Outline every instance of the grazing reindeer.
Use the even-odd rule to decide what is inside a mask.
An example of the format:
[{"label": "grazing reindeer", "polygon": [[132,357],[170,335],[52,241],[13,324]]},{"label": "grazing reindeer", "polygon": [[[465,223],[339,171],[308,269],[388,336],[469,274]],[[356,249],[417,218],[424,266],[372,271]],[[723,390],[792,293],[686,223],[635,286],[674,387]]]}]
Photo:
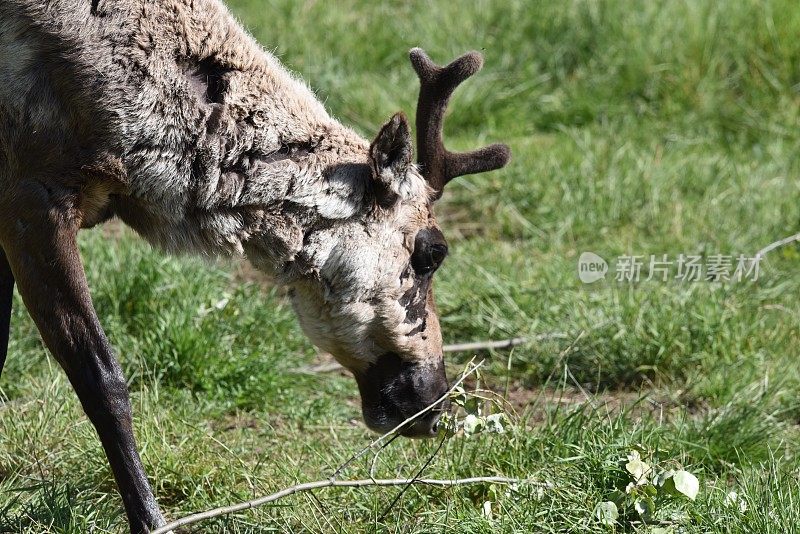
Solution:
[{"label": "grazing reindeer", "polygon": [[[473,51],[441,69],[417,48],[409,54],[421,82],[416,122],[419,165],[412,164],[412,142],[407,118],[398,113],[385,124],[371,144],[330,117],[311,92],[247,35],[217,0],[0,0],[0,356],[5,359],[14,282],[50,351],[66,373],[101,440],[123,499],[132,532],[146,532],[164,522],[147,480],[132,433],[131,410],[125,381],[93,307],[76,241],[77,232],[117,216],[153,244],[168,251],[243,256],[287,286],[302,327],[315,344],[332,354],[356,376],[367,426],[379,431],[390,429],[443,395],[447,389],[440,329],[433,297],[432,276],[447,254],[447,245],[433,215],[433,203],[453,177],[501,168],[509,159],[509,148],[498,144],[467,154],[448,153],[442,142],[443,117],[452,90],[481,67],[482,57]],[[434,432],[441,407],[402,429],[406,436],[428,436]]]}]

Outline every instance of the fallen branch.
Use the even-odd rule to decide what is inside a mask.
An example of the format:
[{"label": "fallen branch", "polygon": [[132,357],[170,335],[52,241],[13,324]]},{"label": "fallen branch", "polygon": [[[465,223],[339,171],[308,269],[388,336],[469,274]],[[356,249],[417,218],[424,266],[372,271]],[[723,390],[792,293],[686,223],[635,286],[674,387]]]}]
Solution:
[{"label": "fallen branch", "polygon": [[452,344],[443,346],[443,352],[457,352],[511,348],[529,343],[533,341],[541,341],[553,339],[564,339],[569,338],[567,334],[559,332],[542,334],[531,337],[519,337],[494,341],[480,341]]},{"label": "fallen branch", "polygon": [[[569,334],[559,332],[541,334],[530,337],[520,337],[498,340],[491,340],[459,343],[446,345],[443,346],[443,352],[447,353],[489,350],[498,350],[511,348],[533,342],[543,341],[555,339],[567,339]],[[303,367],[295,370],[298,372],[309,374],[316,374],[333,372],[345,369],[342,365],[336,362],[329,362],[316,365]]]},{"label": "fallen branch", "polygon": [[796,241],[800,241],[800,233],[798,233],[780,240],[774,242],[768,245],[757,252],[754,257],[754,261],[759,261],[768,253],[773,250],[791,243]]},{"label": "fallen branch", "polygon": [[329,373],[339,371],[345,369],[342,365],[337,362],[329,362],[327,363],[323,363],[311,366],[305,366],[292,370],[295,372],[306,374],[318,374]]},{"label": "fallen branch", "polygon": [[493,476],[475,477],[459,479],[378,479],[338,480],[330,479],[300,484],[289,487],[273,494],[237,504],[222,507],[190,515],[171,522],[151,532],[151,534],[165,534],[174,529],[199,522],[204,520],[258,507],[266,504],[271,503],[295,493],[333,487],[399,486],[417,484],[445,487],[484,483],[497,484],[527,484],[542,487],[550,487],[547,483],[538,482],[530,479],[523,479]]}]

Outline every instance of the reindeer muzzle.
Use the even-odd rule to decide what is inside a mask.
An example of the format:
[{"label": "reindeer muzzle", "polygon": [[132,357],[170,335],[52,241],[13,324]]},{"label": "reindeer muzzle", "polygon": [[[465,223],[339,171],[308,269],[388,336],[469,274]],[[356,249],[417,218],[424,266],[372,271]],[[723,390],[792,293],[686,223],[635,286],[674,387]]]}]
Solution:
[{"label": "reindeer muzzle", "polygon": [[365,371],[355,373],[362,400],[362,411],[365,422],[369,428],[378,432],[388,432],[425,409],[431,409],[407,422],[400,430],[401,435],[415,438],[432,437],[436,435],[438,423],[443,412],[449,409],[449,401],[441,399],[449,389],[441,357],[434,363],[418,363],[405,361],[394,352],[383,355]]}]

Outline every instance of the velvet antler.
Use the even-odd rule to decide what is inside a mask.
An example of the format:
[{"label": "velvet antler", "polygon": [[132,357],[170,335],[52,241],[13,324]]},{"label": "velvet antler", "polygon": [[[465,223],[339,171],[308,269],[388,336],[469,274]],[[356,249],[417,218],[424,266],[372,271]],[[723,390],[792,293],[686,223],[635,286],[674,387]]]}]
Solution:
[{"label": "velvet antler", "polygon": [[420,80],[421,84],[416,115],[416,127],[418,158],[424,176],[436,193],[436,199],[440,198],[444,186],[455,177],[499,169],[507,164],[511,155],[509,147],[503,144],[493,144],[471,152],[459,153],[450,152],[445,148],[442,137],[444,115],[450,98],[454,90],[465,80],[480,70],[483,64],[483,56],[475,51],[463,55],[444,67],[437,66],[421,48],[412,48],[409,54],[411,62]]}]

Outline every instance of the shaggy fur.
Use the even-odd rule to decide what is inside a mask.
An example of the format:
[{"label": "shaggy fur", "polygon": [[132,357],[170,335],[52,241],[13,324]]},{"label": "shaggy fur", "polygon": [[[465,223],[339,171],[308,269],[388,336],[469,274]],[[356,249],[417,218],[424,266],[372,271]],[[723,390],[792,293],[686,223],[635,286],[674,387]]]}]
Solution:
[{"label": "shaggy fur", "polygon": [[401,200],[387,209],[376,209],[368,142],[330,117],[311,91],[241,29],[222,4],[212,0],[104,0],[93,11],[89,0],[4,0],[0,5],[0,105],[0,191],[10,188],[18,175],[44,175],[81,190],[76,213],[85,228],[115,214],[153,244],[170,252],[193,252],[208,255],[246,255],[255,266],[296,287],[294,300],[303,325],[313,341],[353,367],[374,361],[377,344],[398,349],[413,358],[439,358],[437,321],[430,321],[428,341],[405,339],[404,310],[396,302],[405,289],[400,276],[406,267],[416,231],[434,223],[429,206],[428,187],[412,165],[384,170],[380,178]]}]

